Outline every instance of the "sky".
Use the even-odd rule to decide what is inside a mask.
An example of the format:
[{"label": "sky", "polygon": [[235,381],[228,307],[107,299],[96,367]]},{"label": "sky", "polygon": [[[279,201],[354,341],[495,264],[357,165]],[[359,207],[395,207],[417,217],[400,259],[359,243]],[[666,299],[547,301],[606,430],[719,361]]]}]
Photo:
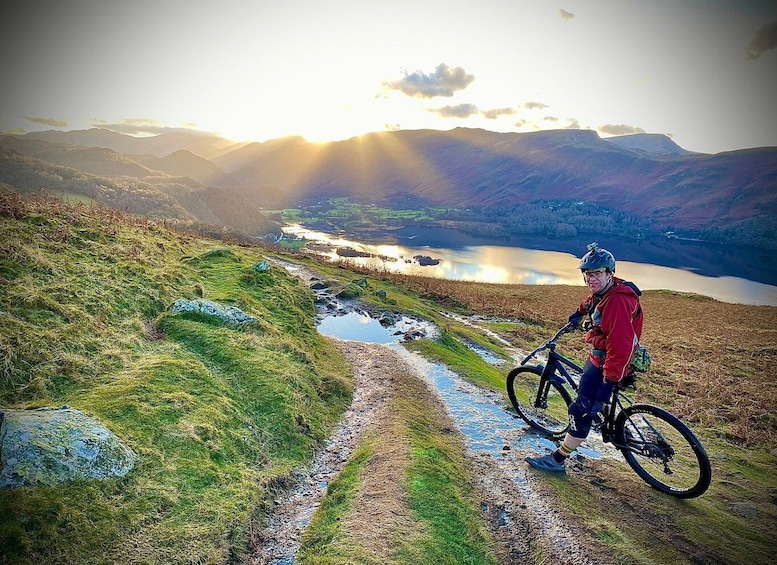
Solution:
[{"label": "sky", "polygon": [[297,134],[313,142],[345,139],[368,132],[467,127],[503,132],[527,132],[567,128],[596,130],[601,137],[634,133],[666,134],[686,150],[708,153],[777,145],[777,0],[219,0],[62,0],[58,2],[27,0],[0,7],[0,133],[101,128],[143,136],[185,128],[209,132],[237,141],[262,141]]}]

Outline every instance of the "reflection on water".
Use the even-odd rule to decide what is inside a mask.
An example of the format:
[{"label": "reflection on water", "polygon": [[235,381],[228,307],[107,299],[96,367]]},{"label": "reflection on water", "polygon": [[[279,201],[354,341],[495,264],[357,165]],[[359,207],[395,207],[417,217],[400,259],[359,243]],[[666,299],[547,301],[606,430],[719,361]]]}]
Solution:
[{"label": "reflection on water", "polygon": [[[562,284],[583,286],[583,281],[577,268],[578,258],[570,253],[494,245],[477,245],[454,248],[404,245],[369,244],[330,235],[298,226],[288,226],[283,229],[287,234],[332,246],[321,254],[332,260],[345,258],[337,256],[336,247],[346,247],[374,255],[374,257],[352,257],[346,259],[354,264],[396,272],[456,280],[492,283],[533,284]],[[687,270],[651,264],[618,260],[618,276],[633,281],[643,290],[662,289],[700,294],[726,302],[765,305],[777,305],[777,286],[752,281],[732,276],[708,277]],[[422,266],[412,258],[420,254],[439,259],[440,264],[432,266]]]},{"label": "reflection on water", "polygon": [[376,320],[365,314],[354,312],[341,316],[326,316],[319,325],[319,332],[324,335],[338,337],[342,339],[386,344],[396,340],[397,338],[393,336]]},{"label": "reflection on water", "polygon": [[[494,457],[501,457],[506,445],[513,449],[522,449],[541,454],[555,449],[555,443],[542,435],[533,431],[521,420],[511,412],[505,409],[505,396],[501,393],[482,389],[469,383],[443,365],[431,362],[401,346],[393,329],[384,328],[377,320],[355,312],[342,316],[326,316],[317,328],[320,333],[332,337],[363,342],[387,344],[401,355],[422,374],[444,402],[449,413],[466,439],[469,447],[473,451],[487,453]],[[600,458],[602,446],[594,440],[587,442],[597,447],[581,446],[578,453],[590,458]]]}]

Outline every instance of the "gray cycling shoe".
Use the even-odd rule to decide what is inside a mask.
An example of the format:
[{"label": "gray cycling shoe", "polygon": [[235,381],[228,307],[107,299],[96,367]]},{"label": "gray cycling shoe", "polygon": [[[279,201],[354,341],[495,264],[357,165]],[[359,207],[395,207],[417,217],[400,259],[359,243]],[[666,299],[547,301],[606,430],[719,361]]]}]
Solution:
[{"label": "gray cycling shoe", "polygon": [[527,457],[526,460],[530,466],[544,471],[556,473],[564,473],[566,469],[565,463],[559,463],[553,458],[551,454],[546,454],[545,456],[539,457]]}]

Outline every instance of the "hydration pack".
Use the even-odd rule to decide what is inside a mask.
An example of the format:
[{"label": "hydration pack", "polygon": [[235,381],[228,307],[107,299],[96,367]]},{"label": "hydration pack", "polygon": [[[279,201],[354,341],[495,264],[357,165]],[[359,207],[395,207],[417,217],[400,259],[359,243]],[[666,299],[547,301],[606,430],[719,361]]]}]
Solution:
[{"label": "hydration pack", "polygon": [[647,372],[649,369],[652,361],[651,356],[648,350],[645,346],[639,345],[634,354],[631,361],[631,367],[634,371],[641,372]]}]

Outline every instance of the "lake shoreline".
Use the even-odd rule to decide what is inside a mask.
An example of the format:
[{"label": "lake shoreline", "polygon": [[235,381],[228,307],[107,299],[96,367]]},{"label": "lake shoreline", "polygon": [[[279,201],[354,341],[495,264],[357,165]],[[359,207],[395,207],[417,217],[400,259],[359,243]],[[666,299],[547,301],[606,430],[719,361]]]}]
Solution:
[{"label": "lake shoreline", "polygon": [[[572,238],[510,237],[509,244],[503,239],[475,237],[457,230],[440,228],[402,227],[396,229],[354,233],[338,230],[334,233],[313,230],[301,224],[284,225],[285,244],[303,244],[312,252],[331,261],[347,261],[355,265],[396,272],[456,280],[516,284],[565,284],[579,286],[583,285],[577,266],[578,258],[585,253],[589,235]],[[616,256],[619,276],[634,281],[644,290],[664,289],[698,294],[726,302],[777,306],[777,260],[769,252],[664,238],[635,240],[608,238],[599,242]],[[416,256],[428,257],[439,265],[419,264]]]}]

